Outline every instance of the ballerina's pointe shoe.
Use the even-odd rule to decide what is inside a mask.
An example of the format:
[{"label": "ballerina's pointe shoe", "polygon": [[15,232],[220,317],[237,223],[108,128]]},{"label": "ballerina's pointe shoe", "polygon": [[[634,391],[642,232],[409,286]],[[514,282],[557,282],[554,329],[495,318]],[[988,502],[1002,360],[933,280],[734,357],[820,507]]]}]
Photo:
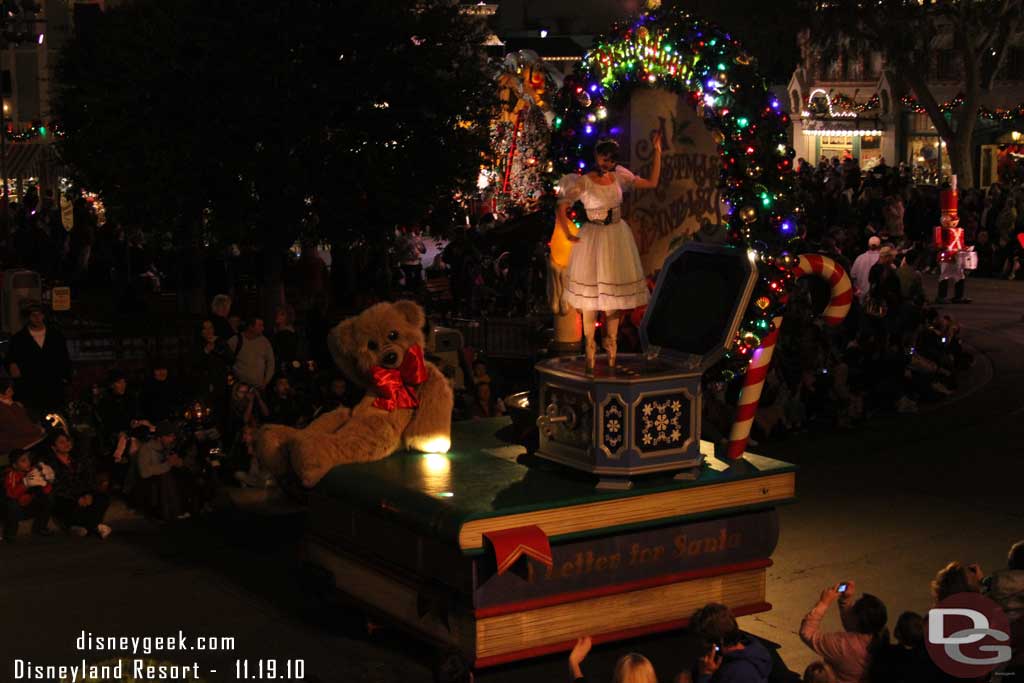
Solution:
[{"label": "ballerina's pointe shoe", "polygon": [[617,340],[609,337],[603,340],[603,345],[608,354],[608,365],[610,369],[616,367],[617,347]]}]

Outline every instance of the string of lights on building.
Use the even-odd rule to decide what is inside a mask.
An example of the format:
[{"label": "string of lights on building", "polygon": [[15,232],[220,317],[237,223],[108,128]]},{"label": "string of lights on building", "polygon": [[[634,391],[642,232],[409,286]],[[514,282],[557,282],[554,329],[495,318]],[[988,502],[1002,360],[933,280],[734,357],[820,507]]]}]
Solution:
[{"label": "string of lights on building", "polygon": [[42,123],[33,123],[27,128],[20,130],[15,130],[12,124],[8,123],[4,130],[5,139],[12,142],[23,142],[41,138],[44,139],[60,137],[64,136],[64,131],[59,124],[55,123],[46,124]]},{"label": "string of lights on building", "polygon": [[[998,108],[993,109],[983,106],[978,107],[978,117],[988,120],[997,121],[1011,121],[1024,118],[1024,102],[1008,109]],[[951,99],[938,105],[941,112],[948,113],[960,108],[964,103],[964,96],[961,92]],[[922,114],[928,111],[914,96],[906,95],[901,98],[903,105],[915,113]]]}]

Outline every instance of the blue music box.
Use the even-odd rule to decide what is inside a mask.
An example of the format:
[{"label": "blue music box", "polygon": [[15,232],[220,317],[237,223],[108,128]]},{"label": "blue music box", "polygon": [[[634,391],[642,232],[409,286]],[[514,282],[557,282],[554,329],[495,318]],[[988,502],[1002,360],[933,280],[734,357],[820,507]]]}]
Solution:
[{"label": "blue music box", "polygon": [[737,247],[688,242],[666,257],[640,329],[643,353],[618,355],[616,368],[608,368],[606,355],[598,355],[595,371],[587,373],[584,356],[552,358],[538,363],[540,412],[538,456],[600,476],[596,488],[631,488],[631,477],[652,473],[677,471],[677,478],[694,478],[700,466],[701,379],[704,371],[719,359],[732,342],[746,310],[757,278],[756,267],[746,251]]}]

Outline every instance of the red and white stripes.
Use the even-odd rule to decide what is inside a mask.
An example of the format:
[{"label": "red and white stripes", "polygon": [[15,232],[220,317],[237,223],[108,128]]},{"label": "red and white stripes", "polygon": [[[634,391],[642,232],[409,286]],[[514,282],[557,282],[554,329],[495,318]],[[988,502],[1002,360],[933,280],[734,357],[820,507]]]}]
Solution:
[{"label": "red and white stripes", "polygon": [[[727,454],[730,459],[739,459],[743,454],[747,444],[782,323],[782,316],[773,318],[774,330],[763,339],[762,343],[754,352],[744,380],[730,434]],[[833,326],[839,325],[850,311],[853,295],[852,284],[845,270],[830,258],[815,254],[801,255],[798,264],[793,270],[795,277],[814,275],[825,279],[830,285],[831,295],[829,303],[822,315],[826,324]]]},{"label": "red and white stripes", "polygon": [[829,282],[831,297],[828,305],[822,314],[825,323],[831,326],[838,326],[847,315],[851,306],[853,298],[853,293],[851,280],[843,268],[830,258],[816,254],[800,255],[798,265],[793,269],[794,276],[798,278],[809,275],[815,275]]}]

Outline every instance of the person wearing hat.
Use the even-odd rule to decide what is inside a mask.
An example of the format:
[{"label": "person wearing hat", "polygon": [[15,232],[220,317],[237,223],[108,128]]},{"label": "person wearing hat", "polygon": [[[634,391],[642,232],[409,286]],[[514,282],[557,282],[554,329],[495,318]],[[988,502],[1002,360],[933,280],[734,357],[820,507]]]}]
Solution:
[{"label": "person wearing hat", "polygon": [[11,338],[9,350],[4,362],[8,373],[15,381],[15,398],[22,403],[34,418],[39,419],[49,413],[62,413],[66,405],[65,392],[71,378],[72,369],[65,338],[60,332],[46,325],[45,308],[39,302],[29,302],[23,309],[28,323]]},{"label": "person wearing hat", "polygon": [[854,292],[862,304],[866,299],[870,288],[869,283],[869,275],[872,268],[878,261],[881,244],[881,239],[877,236],[871,236],[868,241],[868,251],[861,254],[856,258],[851,269],[850,274],[854,287]]},{"label": "person wearing hat", "polygon": [[146,420],[153,424],[171,418],[184,402],[184,398],[182,388],[170,373],[169,363],[164,359],[157,357],[150,360],[150,373],[143,384],[139,393],[137,413],[135,417]]},{"label": "person wearing hat", "polygon": [[148,485],[158,498],[160,515],[163,520],[182,519],[191,516],[190,509],[198,502],[194,477],[174,448],[177,437],[176,425],[168,419],[158,423],[151,439],[140,448],[137,458],[138,475],[143,482]]},{"label": "person wearing hat", "polygon": [[129,394],[126,374],[122,371],[115,368],[108,374],[107,381],[108,390],[101,400],[98,407],[98,413],[101,440],[104,447],[111,447],[117,443],[119,434],[123,433],[127,434],[134,425],[135,409],[134,403]]}]

